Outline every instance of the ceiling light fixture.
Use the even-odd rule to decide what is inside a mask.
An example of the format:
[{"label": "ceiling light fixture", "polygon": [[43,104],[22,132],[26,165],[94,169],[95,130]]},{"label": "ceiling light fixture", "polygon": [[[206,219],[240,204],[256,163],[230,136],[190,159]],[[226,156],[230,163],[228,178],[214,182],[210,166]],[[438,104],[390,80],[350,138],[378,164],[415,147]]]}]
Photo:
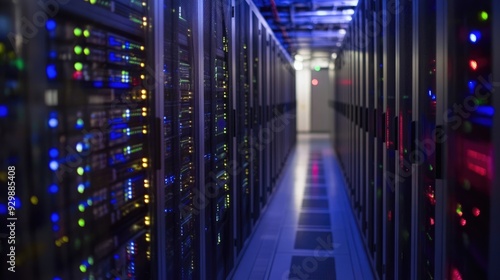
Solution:
[{"label": "ceiling light fixture", "polygon": [[356,12],[352,9],[346,9],[342,11],[342,14],[347,15],[352,15]]}]

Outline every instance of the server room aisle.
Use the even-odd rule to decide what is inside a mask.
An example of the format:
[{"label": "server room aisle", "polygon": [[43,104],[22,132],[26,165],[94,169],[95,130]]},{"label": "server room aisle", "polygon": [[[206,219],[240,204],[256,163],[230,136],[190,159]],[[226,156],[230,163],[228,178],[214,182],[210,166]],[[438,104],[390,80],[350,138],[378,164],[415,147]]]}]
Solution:
[{"label": "server room aisle", "polygon": [[353,279],[374,279],[370,268],[354,218],[351,211],[339,167],[335,159],[328,135],[312,134],[314,135],[299,135],[296,149],[289,161],[279,186],[254,233],[249,242],[247,249],[233,275],[233,279],[310,279],[338,279],[342,280]]}]

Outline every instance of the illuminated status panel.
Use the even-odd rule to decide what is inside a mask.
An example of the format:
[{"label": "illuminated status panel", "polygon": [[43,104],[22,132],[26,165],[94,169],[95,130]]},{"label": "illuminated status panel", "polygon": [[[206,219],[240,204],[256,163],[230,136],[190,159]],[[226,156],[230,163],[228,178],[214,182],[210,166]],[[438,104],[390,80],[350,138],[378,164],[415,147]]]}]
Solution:
[{"label": "illuminated status panel", "polygon": [[490,212],[490,193],[492,185],[492,151],[493,145],[491,141],[492,119],[495,109],[491,106],[492,88],[490,76],[492,69],[492,52],[491,1],[467,1],[457,7],[455,16],[458,21],[456,28],[452,31],[457,43],[462,46],[458,51],[456,58],[456,76],[454,80],[456,84],[454,100],[462,105],[463,110],[451,119],[452,134],[454,144],[450,149],[451,175],[452,189],[449,201],[450,207],[454,210],[449,218],[451,235],[448,243],[450,248],[448,277],[453,280],[468,279],[486,279],[488,270],[488,251]]},{"label": "illuminated status panel", "polygon": [[[48,87],[45,93],[46,104],[49,109],[46,121],[48,128],[48,148],[45,156],[49,158],[47,169],[53,180],[46,190],[50,193],[50,226],[55,259],[55,274],[48,276],[56,279],[99,279],[113,277],[123,279],[144,279],[150,277],[150,252],[149,179],[150,159],[148,150],[149,118],[149,89],[143,86],[143,81],[146,77],[146,57],[144,29],[148,22],[142,21],[146,11],[145,5],[131,1],[115,1],[112,10],[104,0],[83,5],[80,0],[74,2],[85,10],[80,14],[62,14],[45,22],[47,49],[45,71]],[[112,27],[115,23],[112,19],[137,27],[129,34]],[[107,21],[102,18],[86,18],[87,13],[102,12],[104,8],[110,15],[111,19]]]},{"label": "illuminated status panel", "polygon": [[208,0],[205,3],[205,33],[212,36],[205,36],[205,133],[205,159],[206,191],[215,194],[206,210],[207,243],[206,244],[207,278],[214,279],[225,279],[232,268],[233,243],[232,234],[232,217],[231,213],[232,199],[230,184],[230,167],[229,163],[230,157],[230,143],[232,139],[229,129],[229,110],[231,106],[229,96],[229,57],[228,48],[229,44],[228,31],[230,16],[228,2],[214,3]]}]

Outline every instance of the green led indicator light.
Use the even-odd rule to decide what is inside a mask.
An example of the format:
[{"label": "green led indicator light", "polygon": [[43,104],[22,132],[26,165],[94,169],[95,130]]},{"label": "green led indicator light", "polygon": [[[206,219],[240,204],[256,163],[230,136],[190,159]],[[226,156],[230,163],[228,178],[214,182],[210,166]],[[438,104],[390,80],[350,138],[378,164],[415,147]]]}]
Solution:
[{"label": "green led indicator light", "polygon": [[88,199],[87,202],[88,205],[91,206],[92,206],[93,203],[91,199]]},{"label": "green led indicator light", "polygon": [[90,0],[90,4],[96,4],[97,0]]},{"label": "green led indicator light", "polygon": [[79,118],[79,120],[78,118],[76,124],[80,126],[83,126],[84,124],[84,123],[83,119]]},{"label": "green led indicator light", "polygon": [[78,175],[82,176],[84,174],[84,170],[83,167],[78,167],[77,170]]},{"label": "green led indicator light", "polygon": [[80,71],[83,69],[83,64],[80,62],[76,62],[74,65],[75,70]]},{"label": "green led indicator light", "polygon": [[83,33],[84,37],[88,38],[90,36],[90,32],[88,30],[84,30]]},{"label": "green led indicator light", "polygon": [[94,263],[94,259],[91,257],[88,258],[88,263],[91,265],[95,264]]},{"label": "green led indicator light", "polygon": [[84,48],[83,52],[84,52],[85,55],[89,55],[90,54],[90,50],[88,48]]},{"label": "green led indicator light", "polygon": [[480,14],[481,19],[484,21],[488,20],[489,16],[487,12],[486,11],[482,11]]},{"label": "green led indicator light", "polygon": [[83,185],[79,185],[77,189],[80,194],[83,194],[85,189]]},{"label": "green led indicator light", "polygon": [[19,70],[23,70],[24,68],[24,61],[22,59],[18,58],[17,58],[14,63],[15,63],[16,68]]},{"label": "green led indicator light", "polygon": [[75,54],[80,55],[82,52],[82,48],[79,46],[75,46],[74,49]]},{"label": "green led indicator light", "polygon": [[85,225],[85,220],[84,219],[80,219],[79,218],[78,223],[80,227],[84,227]]},{"label": "green led indicator light", "polygon": [[78,208],[80,212],[84,212],[85,210],[85,206],[83,204],[79,204]]},{"label": "green led indicator light", "polygon": [[82,35],[82,30],[79,28],[75,28],[74,31],[74,35],[78,37]]},{"label": "green led indicator light", "polygon": [[79,266],[81,272],[84,273],[88,270],[87,269],[86,266],[82,264],[82,265]]},{"label": "green led indicator light", "polygon": [[321,69],[321,67],[320,66],[316,66],[314,67],[315,71],[320,71]]},{"label": "green led indicator light", "polygon": [[432,171],[433,171],[433,166],[431,165],[429,165],[429,170]]}]

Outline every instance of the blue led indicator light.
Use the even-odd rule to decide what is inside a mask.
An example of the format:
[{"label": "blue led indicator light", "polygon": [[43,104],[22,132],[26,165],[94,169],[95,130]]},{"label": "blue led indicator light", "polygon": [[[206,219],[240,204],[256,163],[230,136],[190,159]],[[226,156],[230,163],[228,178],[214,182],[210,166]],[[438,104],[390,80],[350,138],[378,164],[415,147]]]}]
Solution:
[{"label": "blue led indicator light", "polygon": [[55,223],[58,221],[59,221],[59,215],[56,213],[52,213],[51,217],[51,221]]},{"label": "blue led indicator light", "polygon": [[50,118],[48,122],[49,127],[54,128],[58,126],[58,120],[55,118]]},{"label": "blue led indicator light", "polygon": [[48,31],[52,31],[56,29],[56,22],[54,20],[50,19],[46,21],[46,28]]},{"label": "blue led indicator light", "polygon": [[7,208],[6,204],[0,203],[0,214],[5,215],[3,214],[7,214]]},{"label": "blue led indicator light", "polygon": [[476,43],[481,37],[481,33],[478,31],[472,31],[469,35],[469,39],[472,43]]},{"label": "blue led indicator light", "polygon": [[55,232],[59,231],[60,227],[56,224],[55,223],[52,227],[52,230]]},{"label": "blue led indicator light", "polygon": [[54,160],[50,162],[49,165],[49,166],[52,171],[56,171],[58,169],[59,165],[57,161]]},{"label": "blue led indicator light", "polygon": [[55,148],[53,148],[49,150],[49,155],[51,158],[55,158],[58,157],[59,153],[57,149]]},{"label": "blue led indicator light", "polygon": [[57,70],[55,65],[53,64],[48,64],[46,68],[46,74],[48,79],[55,79],[57,76]]},{"label": "blue led indicator light", "polygon": [[3,105],[0,105],[0,118],[6,117],[8,115],[8,111],[7,106]]},{"label": "blue led indicator light", "polygon": [[53,194],[57,193],[58,191],[58,186],[54,184],[49,187],[49,192]]}]

